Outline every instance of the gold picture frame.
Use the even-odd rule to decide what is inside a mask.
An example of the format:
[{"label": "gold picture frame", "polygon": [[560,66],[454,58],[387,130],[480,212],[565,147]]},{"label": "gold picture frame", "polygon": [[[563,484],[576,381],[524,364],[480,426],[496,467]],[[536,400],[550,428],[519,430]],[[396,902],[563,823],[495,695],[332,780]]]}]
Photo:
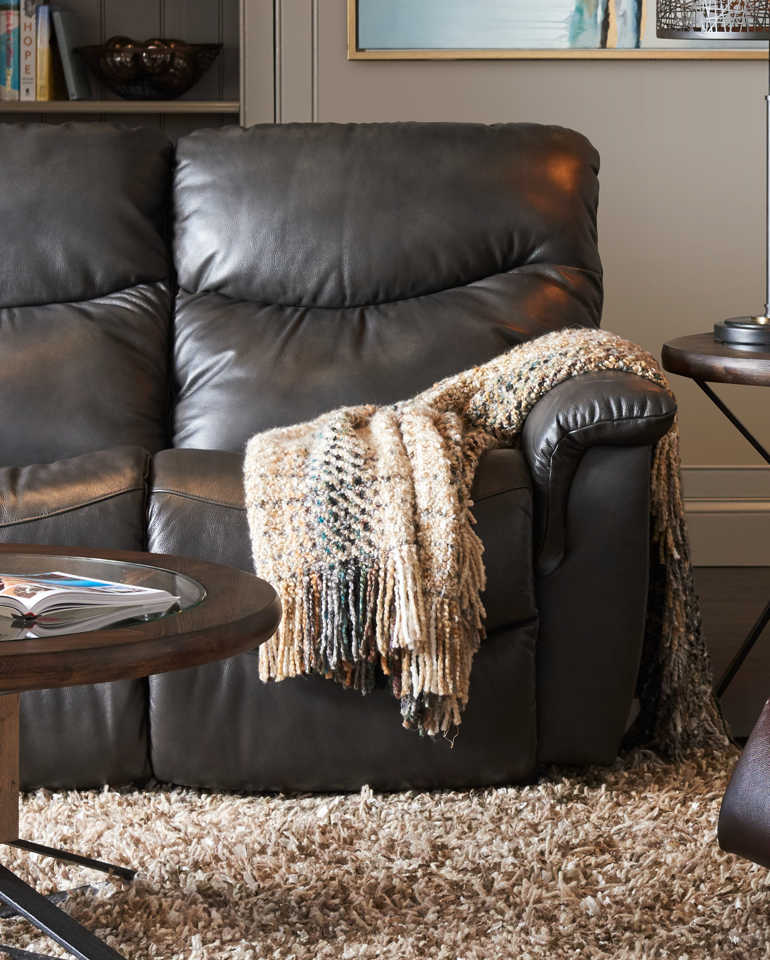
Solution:
[{"label": "gold picture frame", "polygon": [[[764,49],[745,49],[745,44],[729,48],[717,48],[690,43],[680,48],[616,48],[576,49],[468,49],[464,48],[398,49],[361,48],[358,44],[358,0],[347,0],[347,57],[350,60],[525,60],[768,60],[768,51]],[[653,5],[655,0],[645,0],[645,4]]]}]

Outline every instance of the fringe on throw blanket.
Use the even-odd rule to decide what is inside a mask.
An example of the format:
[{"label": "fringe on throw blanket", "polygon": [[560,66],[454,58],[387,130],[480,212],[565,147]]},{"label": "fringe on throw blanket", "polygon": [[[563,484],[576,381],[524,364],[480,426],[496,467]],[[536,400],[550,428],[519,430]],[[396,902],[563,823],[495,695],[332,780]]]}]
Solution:
[{"label": "fringe on throw blanket", "polygon": [[[307,423],[257,434],[247,445],[244,480],[255,570],[276,587],[284,609],[278,634],[260,648],[259,669],[263,680],[318,673],[366,693],[374,687],[378,669],[388,676],[406,726],[434,736],[458,728],[467,702],[472,661],[484,634],[484,610],[479,596],[485,585],[482,544],[473,529],[470,493],[479,458],[489,447],[517,445],[525,417],[545,392],[572,376],[599,370],[625,370],[669,388],[652,355],[614,334],[590,329],[566,329],[526,342],[487,363],[443,380],[411,400],[385,407],[368,405],[335,410]],[[679,478],[678,425],[657,443],[651,477],[651,575],[646,634],[638,683],[641,708],[631,737],[675,756],[694,746],[717,746],[726,743],[723,724],[711,691],[711,676],[693,584]]]}]

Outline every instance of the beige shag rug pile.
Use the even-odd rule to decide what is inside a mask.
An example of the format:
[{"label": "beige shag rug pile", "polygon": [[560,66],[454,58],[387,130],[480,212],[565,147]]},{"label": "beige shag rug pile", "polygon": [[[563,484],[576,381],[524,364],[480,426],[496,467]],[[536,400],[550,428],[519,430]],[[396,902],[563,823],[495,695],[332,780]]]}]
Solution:
[{"label": "beige shag rug pile", "polygon": [[[671,764],[639,751],[609,769],[593,768],[578,774],[555,770],[533,786],[463,792],[346,795],[298,797],[222,795],[178,789],[57,793],[37,792],[23,800],[22,836],[139,868],[139,879],[132,888],[110,879],[94,893],[73,894],[66,909],[128,957],[170,960],[304,960],[308,958],[429,958],[433,960],[491,960],[495,958],[672,958],[686,960],[770,957],[770,883],[766,870],[718,851],[715,835],[720,799],[737,753]],[[3,862],[43,890],[101,879],[98,875],[2,847]],[[0,941],[57,956],[64,953],[17,918],[0,921]]]}]

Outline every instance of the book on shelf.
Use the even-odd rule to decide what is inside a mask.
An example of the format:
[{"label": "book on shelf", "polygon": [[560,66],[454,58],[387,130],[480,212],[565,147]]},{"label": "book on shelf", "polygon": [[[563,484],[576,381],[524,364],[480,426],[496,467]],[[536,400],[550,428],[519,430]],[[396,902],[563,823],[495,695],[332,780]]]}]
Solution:
[{"label": "book on shelf", "polygon": [[179,598],[165,590],[80,576],[60,571],[50,571],[41,573],[19,574],[0,574],[0,639],[19,639],[63,634],[103,628],[129,619],[170,612],[179,602]]},{"label": "book on shelf", "polygon": [[0,0],[0,101],[18,101],[20,93],[19,72],[20,61],[19,52],[19,0]]},{"label": "book on shelf", "polygon": [[51,91],[52,83],[52,60],[50,6],[46,4],[38,4],[36,14],[37,27],[36,42],[36,93],[35,100],[40,101],[49,101],[52,97]]},{"label": "book on shelf", "polygon": [[52,22],[63,73],[67,96],[69,100],[81,100],[91,98],[91,88],[86,64],[75,48],[83,44],[78,29],[78,18],[69,11],[53,6],[51,14]]},{"label": "book on shelf", "polygon": [[40,0],[20,0],[20,18],[19,22],[20,50],[20,101],[34,101],[36,97],[36,56],[37,34],[37,8]]}]

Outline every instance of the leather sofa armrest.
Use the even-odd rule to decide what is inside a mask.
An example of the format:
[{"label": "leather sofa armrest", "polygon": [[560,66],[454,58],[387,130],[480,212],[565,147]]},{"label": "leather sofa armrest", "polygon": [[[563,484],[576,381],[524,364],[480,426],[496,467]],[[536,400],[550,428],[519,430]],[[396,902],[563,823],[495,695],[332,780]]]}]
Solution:
[{"label": "leather sofa armrest", "polygon": [[626,372],[604,371],[582,375],[560,383],[538,401],[526,419],[522,433],[522,449],[532,476],[534,494],[536,567],[540,574],[548,574],[559,566],[565,552],[565,524],[567,501],[572,481],[583,454],[589,447],[602,445],[617,446],[651,445],[667,432],[674,418],[676,405],[673,395],[663,388],[643,378]]},{"label": "leather sofa armrest", "polygon": [[770,869],[770,699],[765,704],[734,770],[723,798],[718,821],[718,841],[721,849],[758,863]]}]

